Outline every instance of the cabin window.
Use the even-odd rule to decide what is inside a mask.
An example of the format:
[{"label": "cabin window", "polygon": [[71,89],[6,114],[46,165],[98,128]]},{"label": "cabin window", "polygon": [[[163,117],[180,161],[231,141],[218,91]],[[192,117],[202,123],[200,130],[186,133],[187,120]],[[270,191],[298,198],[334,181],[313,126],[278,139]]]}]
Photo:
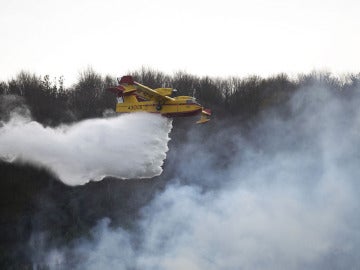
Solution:
[{"label": "cabin window", "polygon": [[118,97],[117,99],[117,103],[123,103],[124,102],[123,97]]}]

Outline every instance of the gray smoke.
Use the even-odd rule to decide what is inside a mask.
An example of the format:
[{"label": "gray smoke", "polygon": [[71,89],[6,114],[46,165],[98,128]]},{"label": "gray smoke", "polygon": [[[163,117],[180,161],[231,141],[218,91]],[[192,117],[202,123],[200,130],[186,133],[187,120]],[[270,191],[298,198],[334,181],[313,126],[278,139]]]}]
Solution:
[{"label": "gray smoke", "polygon": [[3,123],[1,122],[8,122],[12,117],[16,117],[18,115],[22,115],[24,119],[25,118],[31,118],[31,113],[29,109],[26,105],[24,98],[21,97],[16,95],[0,95],[0,128]]},{"label": "gray smoke", "polygon": [[191,142],[176,149],[176,178],[147,206],[143,208],[136,229],[110,228],[108,219],[101,220],[92,232],[93,240],[82,240],[69,247],[61,247],[51,251],[43,259],[53,269],[65,269],[70,266],[79,269],[274,269],[358,269],[360,265],[358,251],[360,247],[359,212],[360,118],[359,97],[348,99],[319,86],[300,90],[290,101],[286,115],[273,111],[268,111],[250,133],[245,134],[238,128],[231,128],[219,122],[219,132],[204,135],[199,129],[188,132]]},{"label": "gray smoke", "polygon": [[148,178],[158,175],[162,172],[162,165],[168,150],[167,144],[172,126],[171,121],[160,116],[143,113],[137,113],[108,118],[86,120],[70,125],[64,125],[56,128],[46,127],[30,119],[13,115],[9,121],[2,124],[0,131],[0,158],[10,162],[23,161],[47,167],[51,170],[65,183],[69,185],[76,185],[83,184],[91,180],[100,180],[107,175],[125,179],[132,178]]}]

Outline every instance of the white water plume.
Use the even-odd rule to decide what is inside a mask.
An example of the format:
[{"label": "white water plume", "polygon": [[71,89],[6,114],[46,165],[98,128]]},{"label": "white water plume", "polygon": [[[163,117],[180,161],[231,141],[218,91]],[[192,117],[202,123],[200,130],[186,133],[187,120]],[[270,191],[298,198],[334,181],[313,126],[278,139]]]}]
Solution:
[{"label": "white water plume", "polygon": [[[360,121],[359,98],[338,98],[326,90],[315,87],[297,93],[290,102],[291,110],[288,118],[269,113],[245,138],[235,129],[220,125],[218,131],[211,134],[204,140],[200,129],[190,131],[190,142],[176,149],[176,165],[171,167],[176,178],[171,181],[164,190],[156,195],[153,201],[141,210],[141,217],[133,230],[111,227],[108,219],[102,220],[94,229],[90,240],[75,241],[73,245],[50,250],[49,255],[38,261],[45,262],[52,269],[253,269],[263,270],[288,269],[359,269],[360,263],[358,252],[360,247],[359,226],[359,169]],[[219,166],[224,157],[228,160],[225,166]]]},{"label": "white water plume", "polygon": [[167,145],[172,125],[171,121],[160,116],[143,113],[135,113],[110,118],[85,120],[71,125],[65,125],[55,128],[45,127],[37,122],[14,115],[9,122],[3,123],[0,129],[0,158],[10,162],[23,161],[44,166],[50,169],[65,183],[69,185],[76,185],[83,184],[91,180],[100,180],[106,176],[112,176],[124,179],[135,178],[149,178],[161,174],[163,161],[166,157]]}]

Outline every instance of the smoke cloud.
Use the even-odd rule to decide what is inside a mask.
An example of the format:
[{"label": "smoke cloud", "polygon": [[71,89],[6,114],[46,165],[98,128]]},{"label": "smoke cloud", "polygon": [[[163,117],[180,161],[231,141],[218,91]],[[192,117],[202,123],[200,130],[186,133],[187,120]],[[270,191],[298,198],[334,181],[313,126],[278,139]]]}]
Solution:
[{"label": "smoke cloud", "polygon": [[0,131],[0,158],[10,162],[23,161],[47,167],[52,171],[65,183],[69,185],[76,185],[83,184],[91,180],[97,181],[106,176],[112,176],[124,179],[135,178],[149,178],[161,174],[163,161],[166,157],[167,145],[172,125],[171,121],[160,116],[142,113],[135,113],[110,118],[85,120],[71,125],[64,125],[56,128],[46,127],[29,119],[15,115],[7,122],[2,124]]},{"label": "smoke cloud", "polygon": [[285,116],[275,111],[265,113],[261,121],[245,134],[239,129],[219,123],[218,131],[206,136],[198,129],[189,131],[190,142],[176,149],[172,168],[176,177],[170,181],[165,190],[157,195],[154,200],[141,211],[141,217],[134,229],[112,228],[107,218],[99,222],[92,232],[92,240],[80,240],[67,247],[60,247],[49,252],[43,260],[53,269],[244,269],[358,269],[360,265],[358,253],[360,246],[359,228],[360,222],[359,205],[359,175],[360,115],[359,98],[342,98],[319,86],[301,90],[290,101],[288,105],[289,111]]}]

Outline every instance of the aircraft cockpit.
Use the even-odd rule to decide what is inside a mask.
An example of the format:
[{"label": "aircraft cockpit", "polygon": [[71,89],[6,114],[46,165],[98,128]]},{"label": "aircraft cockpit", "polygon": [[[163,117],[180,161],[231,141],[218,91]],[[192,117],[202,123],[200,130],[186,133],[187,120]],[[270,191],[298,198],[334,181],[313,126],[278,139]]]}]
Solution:
[{"label": "aircraft cockpit", "polygon": [[118,98],[117,96],[117,103],[124,103],[124,101],[123,97],[119,96]]},{"label": "aircraft cockpit", "polygon": [[190,98],[186,100],[186,104],[192,104],[201,105],[197,103],[195,98],[193,97]]}]

